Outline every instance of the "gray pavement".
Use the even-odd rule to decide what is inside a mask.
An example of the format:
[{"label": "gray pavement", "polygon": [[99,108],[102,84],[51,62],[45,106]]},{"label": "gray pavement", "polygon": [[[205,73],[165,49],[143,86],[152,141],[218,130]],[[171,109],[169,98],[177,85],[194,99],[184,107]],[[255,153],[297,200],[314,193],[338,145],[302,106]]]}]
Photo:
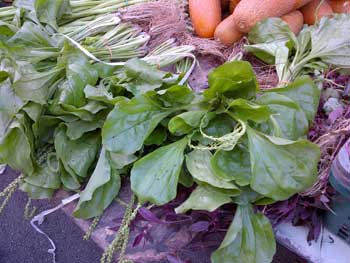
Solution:
[{"label": "gray pavement", "polygon": [[[52,263],[52,257],[46,252],[50,246],[47,239],[43,236],[34,231],[29,222],[23,219],[23,215],[24,207],[27,201],[26,195],[20,191],[16,191],[8,205],[0,216],[0,263]],[[50,235],[57,245],[57,249],[56,254],[58,263],[98,263],[103,251],[97,247],[93,241],[84,241],[82,238],[84,234],[62,211],[58,211],[54,214],[49,216],[42,226],[42,229]],[[8,170],[5,174],[0,175],[0,189],[5,188],[15,177],[14,173]],[[41,211],[52,207],[52,204],[46,201],[35,202],[40,212]]]}]

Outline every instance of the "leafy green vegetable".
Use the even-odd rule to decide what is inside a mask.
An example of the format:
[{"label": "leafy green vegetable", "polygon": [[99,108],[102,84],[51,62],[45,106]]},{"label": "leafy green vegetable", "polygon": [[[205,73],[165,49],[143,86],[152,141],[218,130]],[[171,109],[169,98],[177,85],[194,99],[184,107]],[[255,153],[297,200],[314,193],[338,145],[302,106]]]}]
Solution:
[{"label": "leafy green vegetable", "polygon": [[231,151],[226,151],[220,150],[215,153],[211,160],[211,165],[213,170],[221,179],[226,181],[230,181],[234,180],[237,185],[243,186],[247,186],[250,182],[251,174],[250,157],[249,152],[246,146],[242,145],[238,145]]},{"label": "leafy green vegetable", "polygon": [[68,173],[72,175],[76,175],[80,177],[84,177],[88,176],[88,171],[91,166],[95,160],[97,152],[99,148],[100,143],[100,139],[99,134],[95,133],[88,133],[76,140],[70,140],[67,135],[64,129],[60,128],[55,135],[55,147],[57,154],[58,159],[61,161]]},{"label": "leafy green vegetable", "polygon": [[[350,19],[349,14],[336,14],[330,18],[325,16],[318,24],[303,29],[297,37],[291,32],[285,22],[278,18],[270,18],[256,25],[254,29],[249,34],[249,40],[254,44],[246,46],[247,50],[266,62],[277,65],[276,67],[281,83],[288,82],[297,78],[297,77],[309,72],[319,71],[323,72],[327,69],[327,65],[333,65],[341,67],[346,67],[350,66],[348,57],[349,51],[348,43],[350,39],[349,29]],[[332,34],[332,38],[328,37]]]},{"label": "leafy green vegetable", "polygon": [[102,133],[103,143],[107,150],[125,154],[133,154],[137,151],[140,150],[145,140],[152,132],[160,122],[173,111],[170,109],[163,108],[146,96],[138,96],[128,102],[117,104],[115,108],[109,114],[103,127]]},{"label": "leafy green vegetable", "polygon": [[186,134],[199,127],[202,119],[205,115],[207,111],[189,111],[191,112],[186,112],[178,115],[172,118],[169,122],[168,127],[170,132],[172,133],[181,135]]},{"label": "leafy green vegetable", "polygon": [[209,75],[208,79],[209,85],[209,89],[205,90],[204,93],[205,98],[210,99],[216,98],[218,96],[224,96],[228,98],[244,98],[249,99],[255,96],[255,94],[258,89],[258,85],[257,80],[253,71],[249,63],[248,62],[234,61],[236,62],[227,63],[213,70]]},{"label": "leafy green vegetable", "polygon": [[239,205],[237,208],[233,222],[232,222],[224,240],[218,250],[213,253],[211,259],[213,263],[234,263],[239,262],[262,263],[271,263],[276,250],[276,244],[273,231],[269,220],[261,213],[256,214],[254,213],[251,205]]},{"label": "leafy green vegetable", "polygon": [[320,157],[320,151],[317,146],[305,140],[291,141],[285,139],[267,136],[250,128],[247,131],[249,143],[249,148],[251,163],[252,175],[250,184],[253,190],[265,196],[277,200],[285,200],[294,194],[305,190],[313,184],[317,177],[317,164]]},{"label": "leafy green vegetable", "polygon": [[176,197],[178,180],[184,158],[184,151],[187,145],[188,140],[186,137],[178,141],[169,145],[160,148],[142,158],[135,163],[131,171],[131,188],[141,202],[145,202],[148,201],[158,205],[165,204]]},{"label": "leafy green vegetable", "polygon": [[189,210],[206,210],[211,212],[223,205],[232,202],[230,196],[221,192],[216,190],[212,187],[204,185],[199,185],[191,194],[189,198],[185,202],[175,209],[176,213],[184,213]]},{"label": "leafy green vegetable", "polygon": [[114,170],[111,166],[107,157],[105,149],[102,149],[99,160],[93,173],[85,189],[81,192],[79,201],[77,207],[75,208],[74,215],[80,218],[92,218],[101,215],[103,212],[110,204],[119,192],[120,186],[121,184],[120,177],[117,170]]},{"label": "leafy green vegetable", "polygon": [[237,187],[232,183],[221,180],[214,172],[211,166],[210,161],[212,157],[210,151],[206,150],[195,150],[190,153],[186,155],[186,163],[187,167],[193,178],[201,182],[206,183],[214,187],[221,189],[230,189],[233,195],[240,193]]}]

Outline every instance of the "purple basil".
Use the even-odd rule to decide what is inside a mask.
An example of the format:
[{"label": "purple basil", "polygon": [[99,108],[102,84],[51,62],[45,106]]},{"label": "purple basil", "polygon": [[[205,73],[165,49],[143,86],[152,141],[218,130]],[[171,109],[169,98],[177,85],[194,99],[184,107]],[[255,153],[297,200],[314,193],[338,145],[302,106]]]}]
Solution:
[{"label": "purple basil", "polygon": [[155,214],[148,209],[143,207],[138,210],[140,211],[138,211],[141,216],[147,221],[152,223],[163,224],[164,224],[164,222],[158,218]]},{"label": "purple basil", "polygon": [[207,221],[199,221],[191,225],[190,230],[194,232],[199,232],[208,231],[209,229],[210,223]]}]

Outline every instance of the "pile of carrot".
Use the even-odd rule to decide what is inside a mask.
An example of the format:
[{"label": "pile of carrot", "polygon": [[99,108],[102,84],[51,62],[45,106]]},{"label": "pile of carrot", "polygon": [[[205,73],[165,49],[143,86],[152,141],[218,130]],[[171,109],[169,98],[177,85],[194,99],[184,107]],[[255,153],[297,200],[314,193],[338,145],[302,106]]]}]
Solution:
[{"label": "pile of carrot", "polygon": [[331,16],[335,13],[350,13],[350,0],[256,0],[189,0],[189,4],[190,16],[196,33],[199,37],[208,38],[214,38],[226,45],[229,46],[238,41],[247,33],[259,22],[270,17],[279,17],[286,22],[294,33],[298,35],[304,24],[312,25],[318,22],[322,17]]}]

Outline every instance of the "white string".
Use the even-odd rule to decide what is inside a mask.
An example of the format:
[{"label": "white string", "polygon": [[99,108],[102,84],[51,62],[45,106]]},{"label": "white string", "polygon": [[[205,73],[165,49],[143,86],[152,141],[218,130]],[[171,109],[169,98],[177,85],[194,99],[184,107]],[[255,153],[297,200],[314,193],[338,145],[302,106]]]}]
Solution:
[{"label": "white string", "polygon": [[53,263],[56,263],[56,256],[55,252],[56,248],[55,244],[51,238],[35,224],[37,221],[38,225],[41,225],[44,221],[46,216],[53,213],[68,204],[79,198],[80,196],[79,194],[75,194],[67,198],[63,199],[59,205],[51,209],[46,210],[37,215],[32,219],[30,223],[33,228],[39,233],[45,236],[49,241],[51,245],[51,249],[48,249],[48,253],[52,255],[53,257]]}]

